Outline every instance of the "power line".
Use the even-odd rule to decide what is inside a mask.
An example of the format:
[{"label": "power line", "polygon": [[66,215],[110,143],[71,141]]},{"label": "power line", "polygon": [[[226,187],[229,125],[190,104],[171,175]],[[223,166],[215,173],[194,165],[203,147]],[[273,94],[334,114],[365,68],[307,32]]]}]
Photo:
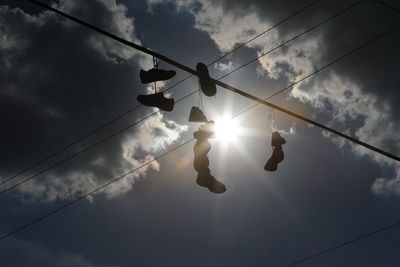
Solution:
[{"label": "power line", "polygon": [[[141,107],[143,105],[137,105],[112,119],[104,124],[90,131],[57,150],[46,156],[40,160],[31,165],[26,167],[19,171],[15,174],[7,178],[0,182],[0,186],[8,182],[17,177],[23,173],[36,167],[53,157],[57,155],[76,144],[91,136],[109,125]],[[234,49],[211,62],[206,66],[209,66],[221,60],[239,49],[249,43],[270,31],[297,15],[309,8],[321,0],[315,0],[302,8],[296,11],[290,15],[269,28],[253,37]],[[173,88],[182,83],[194,75],[190,75],[185,78],[165,89],[164,91],[167,91]]]},{"label": "power line", "polygon": [[393,10],[399,13],[400,13],[400,9],[393,7],[393,6],[381,1],[377,0],[372,0],[375,2],[382,5],[387,7],[388,8]]},{"label": "power line", "polygon": [[256,39],[275,28],[292,18],[297,15],[301,13],[310,7],[320,1],[318,0],[310,3],[305,6],[292,14],[266,30],[258,34],[244,43],[240,45],[234,49],[215,60],[209,64],[207,65],[209,66],[217,62],[236,51],[244,46],[249,43]]},{"label": "power line", "polygon": [[[139,120],[134,122],[123,128],[104,138],[90,145],[83,149],[56,163],[35,174],[32,175],[16,183],[0,192],[0,196],[23,184],[36,177],[56,167],[61,165],[66,162],[90,150],[92,148],[98,145],[127,130],[157,114],[161,112],[160,111],[156,111]],[[197,90],[183,97],[176,101],[177,102],[178,102],[192,95],[197,92]]]},{"label": "power line", "polygon": [[68,207],[89,196],[94,194],[109,185],[137,171],[155,161],[185,145],[189,143],[195,139],[193,138],[181,144],[166,152],[151,160],[132,170],[106,183],[101,186],[94,189],[75,199],[37,218],[27,223],[16,228],[15,229],[0,236],[0,241],[7,237],[12,235],[32,225],[62,210],[67,207]]},{"label": "power line", "polygon": [[[75,153],[61,161],[54,164],[41,171],[26,178],[15,184],[0,192],[0,197],[4,194],[38,176],[78,156],[83,153],[115,136],[149,118],[158,113],[159,112],[155,112],[142,119],[131,124],[116,132],[111,135],[106,137],[91,145],[82,150]],[[351,5],[318,23],[312,27],[293,37],[284,42],[277,46],[265,52],[261,55],[249,61],[224,75],[217,79],[218,81],[239,70],[247,66],[251,63],[262,57],[267,55],[289,43],[295,40],[314,29],[330,21],[354,7],[362,1],[360,1],[355,4]],[[331,62],[319,69],[297,81],[285,87],[264,100],[269,99],[278,94],[290,88],[304,80],[308,78],[329,66],[346,57],[357,51],[372,42],[368,42],[354,49],[337,59]],[[196,90],[176,101],[177,103],[198,91]],[[259,102],[251,107],[245,110],[251,109],[260,104]]]},{"label": "power line", "polygon": [[[247,98],[285,113],[291,116],[299,119],[330,132],[331,132],[355,143],[395,160],[400,161],[400,158],[390,153],[384,151],[354,138],[339,132],[333,129],[300,115],[262,99],[252,95],[220,81],[213,79],[209,79],[213,82],[221,87]],[[88,23],[64,13],[36,0],[27,0],[44,7],[80,24],[96,31],[115,40],[140,51],[153,56],[189,73],[197,76],[196,70],[181,64],[167,57],[124,39]],[[397,25],[375,38],[379,39],[400,27],[400,25]],[[362,0],[355,3],[366,1]]]},{"label": "power line", "polygon": [[379,233],[390,230],[400,225],[400,221],[397,222],[383,227],[371,232],[366,233],[357,237],[338,244],[329,248],[325,249],[306,257],[297,260],[291,263],[285,265],[285,267],[293,266],[317,257],[324,254],[328,253],[332,251],[351,244],[364,239],[372,236]]}]

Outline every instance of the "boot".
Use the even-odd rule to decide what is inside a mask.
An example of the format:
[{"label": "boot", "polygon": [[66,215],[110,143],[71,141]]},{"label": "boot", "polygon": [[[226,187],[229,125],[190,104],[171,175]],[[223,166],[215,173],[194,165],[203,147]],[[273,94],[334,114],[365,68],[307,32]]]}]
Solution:
[{"label": "boot", "polygon": [[283,161],[284,157],[282,146],[276,146],[273,150],[272,156],[270,158],[267,162],[264,167],[264,170],[269,171],[276,171],[278,167],[278,164]]},{"label": "boot", "polygon": [[264,167],[264,170],[269,171],[276,171],[278,167],[278,164],[283,161],[284,157],[283,148],[282,150],[282,145],[286,143],[285,139],[281,137],[279,133],[277,132],[273,132],[271,138],[271,145],[273,148],[273,152],[270,158],[267,162]]},{"label": "boot", "polygon": [[207,118],[206,117],[202,111],[197,107],[193,106],[191,109],[189,118],[189,122],[208,122]]},{"label": "boot", "polygon": [[141,70],[140,71],[140,78],[141,82],[145,84],[150,83],[157,81],[161,81],[170,79],[176,75],[176,72],[171,70],[172,71],[168,71],[154,68],[147,71]]},{"label": "boot", "polygon": [[208,171],[200,172],[196,180],[196,183],[201,186],[204,187],[208,188],[209,190],[210,191],[214,193],[223,193],[227,190],[226,189],[225,185],[217,180],[211,175],[209,169]]},{"label": "boot", "polygon": [[174,106],[174,99],[171,99],[165,98],[162,92],[157,93],[148,95],[139,95],[138,94],[137,99],[142,105],[156,107],[162,110],[168,111],[172,111]]},{"label": "boot", "polygon": [[210,122],[206,122],[206,124],[200,126],[198,130],[199,131],[194,132],[193,134],[194,138],[198,140],[202,140],[211,138],[215,138],[216,137],[213,127],[214,129],[215,124],[214,121],[208,121]]},{"label": "boot", "polygon": [[207,96],[214,96],[216,93],[216,86],[214,82],[212,82],[209,76],[209,74],[208,69],[206,65],[202,63],[198,63],[196,67],[196,70],[198,74],[199,78],[200,87],[203,93]]}]

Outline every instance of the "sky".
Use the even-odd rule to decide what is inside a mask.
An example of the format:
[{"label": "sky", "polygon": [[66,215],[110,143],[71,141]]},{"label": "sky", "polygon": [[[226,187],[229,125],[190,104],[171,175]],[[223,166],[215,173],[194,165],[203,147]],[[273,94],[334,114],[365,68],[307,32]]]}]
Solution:
[{"label": "sky", "polygon": [[[121,130],[158,110],[142,106],[87,138],[0,186],[2,191],[28,178],[32,179],[0,195],[0,235],[7,233],[148,162],[145,166],[94,194],[0,241],[0,266],[75,266],[79,267],[166,266],[284,266],[297,260],[400,220],[400,163],[284,114],[259,105],[234,119],[242,130],[234,141],[210,140],[212,147],[208,155],[212,174],[227,186],[224,194],[214,194],[195,183],[197,173],[193,168],[193,141],[158,159],[163,153],[191,139],[199,124],[188,122],[190,108],[198,103],[198,94],[178,100],[199,88],[197,77],[193,77],[167,91],[167,96],[176,100],[173,112],[160,112],[133,127]],[[138,105],[136,95],[151,93],[153,88],[140,82],[138,71],[152,68],[151,57],[23,0],[2,0],[0,4],[0,121],[0,181],[4,181],[94,129]],[[199,61],[208,64],[307,5],[312,1],[266,0],[241,1],[237,0],[89,0],[42,0],[58,9],[166,56],[194,69]],[[400,23],[400,13],[373,1],[334,1],[322,0],[209,67],[211,77],[218,78],[224,75],[352,5],[346,12],[222,79],[226,83],[261,98],[266,97],[315,71]],[[400,152],[400,116],[398,83],[400,32],[399,28],[274,97],[270,101],[398,156]],[[387,231],[306,261],[297,266],[399,266],[400,227]],[[218,86],[216,97],[202,97],[208,119],[231,117],[255,103]],[[287,142],[283,147],[285,158],[276,172],[266,172],[263,168],[271,153],[270,138],[273,131],[279,131]],[[161,91],[187,77],[186,73],[160,60],[160,68],[177,71],[177,75],[169,81],[157,83]],[[86,148],[119,131],[113,137],[91,148]],[[396,1],[384,0],[388,4],[400,9]],[[83,150],[81,154],[62,163],[58,163]]]}]

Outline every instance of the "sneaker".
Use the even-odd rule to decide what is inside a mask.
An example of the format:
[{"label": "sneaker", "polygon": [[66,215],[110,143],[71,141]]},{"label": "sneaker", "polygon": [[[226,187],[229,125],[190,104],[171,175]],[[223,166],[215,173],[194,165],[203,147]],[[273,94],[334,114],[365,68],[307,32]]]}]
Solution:
[{"label": "sneaker", "polygon": [[207,118],[206,117],[202,111],[197,107],[193,106],[191,109],[189,118],[189,122],[208,122]]},{"label": "sneaker", "polygon": [[193,166],[196,171],[200,173],[201,172],[207,171],[209,166],[209,160],[207,156],[208,152],[210,151],[211,147],[210,143],[205,139],[203,140],[197,140],[193,148],[194,155]]},{"label": "sneaker", "polygon": [[273,147],[273,151],[272,155],[265,165],[264,168],[264,170],[269,171],[276,171],[278,167],[278,164],[283,161],[284,157],[282,146],[279,145],[274,148]]},{"label": "sneaker", "polygon": [[214,96],[216,93],[216,86],[214,82],[212,82],[209,76],[209,74],[208,69],[206,65],[202,63],[198,63],[196,67],[196,70],[198,74],[199,78],[200,87],[203,93],[207,96]]},{"label": "sneaker", "polygon": [[137,99],[142,105],[156,107],[162,110],[167,111],[172,111],[174,106],[174,99],[171,99],[165,98],[162,92],[157,93],[148,95],[139,95],[138,94]]},{"label": "sneaker", "polygon": [[193,135],[195,139],[202,140],[211,138],[215,138],[216,136],[214,129],[215,124],[214,121],[209,121],[205,124],[200,126],[198,130],[199,131],[194,132]]},{"label": "sneaker", "polygon": [[286,143],[285,139],[281,137],[279,133],[277,132],[273,132],[271,138],[271,146],[276,147],[276,146],[280,146]]},{"label": "sneaker", "polygon": [[217,180],[211,175],[209,169],[208,171],[199,173],[196,180],[196,183],[201,186],[204,187],[208,188],[209,190],[210,191],[214,193],[223,193],[227,190],[226,189],[225,185]]},{"label": "sneaker", "polygon": [[141,82],[145,84],[150,83],[157,81],[161,81],[170,79],[176,75],[176,72],[171,70],[172,71],[168,71],[154,68],[147,71],[141,70],[140,71],[140,78]]}]

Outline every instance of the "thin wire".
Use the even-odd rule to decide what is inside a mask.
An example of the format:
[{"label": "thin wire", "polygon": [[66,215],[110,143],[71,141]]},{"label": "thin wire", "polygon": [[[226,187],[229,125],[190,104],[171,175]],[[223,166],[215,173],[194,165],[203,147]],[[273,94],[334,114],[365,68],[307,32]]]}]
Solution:
[{"label": "thin wire", "polygon": [[361,235],[357,237],[344,242],[340,243],[336,245],[306,257],[297,260],[291,263],[285,265],[285,267],[293,266],[317,257],[324,254],[328,253],[332,251],[351,244],[369,237],[382,232],[387,231],[396,227],[400,225],[400,221],[397,222],[378,229],[374,231]]},{"label": "thin wire", "polygon": [[384,2],[377,0],[372,0],[375,2],[393,10],[400,13],[400,9],[394,7]]},{"label": "thin wire", "polygon": [[[38,222],[70,206],[87,197],[96,193],[102,189],[115,182],[122,179],[127,176],[137,171],[151,163],[173,152],[194,140],[194,138],[191,138],[183,143],[158,156],[153,159],[130,171],[120,176],[113,179],[99,187],[96,188],[73,200],[72,200],[61,206],[41,216],[8,232],[0,236],[0,241],[16,233],[21,231]],[[400,225],[400,222],[387,226],[353,239],[342,243],[328,249],[319,252],[307,257],[298,260],[294,262],[285,266],[292,266],[299,263],[329,252],[335,249],[342,247],[373,235],[390,229]],[[235,118],[241,115],[251,109],[253,107],[250,107],[234,115],[233,118]]]},{"label": "thin wire", "polygon": [[137,171],[151,163],[159,159],[185,145],[193,141],[195,139],[193,138],[181,144],[166,152],[151,160],[132,170],[106,183],[101,186],[94,189],[75,199],[37,218],[27,223],[16,228],[15,229],[0,236],[0,241],[7,237],[12,235],[44,219],[60,211],[69,206],[70,206],[87,197],[94,194],[109,185]]},{"label": "thin wire", "polygon": [[288,43],[293,41],[308,33],[313,30],[326,23],[341,15],[360,4],[366,0],[360,0],[342,10],[327,18],[310,28],[279,45],[261,54],[253,59],[242,65],[239,69],[245,67],[250,64],[254,62],[268,54],[284,46]]},{"label": "thin wire", "polygon": [[[133,123],[109,136],[99,141],[61,161],[52,165],[45,169],[19,182],[0,192],[0,197],[5,193],[44,173],[51,169],[60,165],[66,162],[87,151],[97,145],[100,144],[122,132],[132,127],[145,120],[158,113],[159,111],[153,113],[142,119],[138,121]],[[364,47],[381,38],[391,31],[387,31],[379,36],[372,39],[358,47],[346,53],[345,55],[338,58],[313,72],[299,80],[287,86],[270,96],[263,100],[267,100],[288,89],[301,82],[322,70],[357,51]],[[356,139],[334,130],[323,125],[312,121],[299,115],[295,114],[294,116],[300,117],[310,121],[315,125],[317,124],[320,125],[319,127],[326,129],[339,135],[343,136],[351,141],[358,142],[362,144],[366,147],[371,147],[375,150],[379,150],[381,154],[386,153],[391,156],[396,157],[387,152],[374,147],[366,143],[360,141]],[[255,60],[251,60],[243,65],[222,76],[214,81],[218,81],[239,70],[253,62]],[[196,90],[176,101],[178,102],[197,92],[199,90]],[[286,44],[290,41],[297,39],[297,37],[294,37],[278,46],[281,47]],[[244,110],[246,111],[251,109],[259,105],[261,103],[257,103]],[[262,55],[264,56],[276,50],[275,47]],[[337,14],[330,17],[337,17]],[[325,23],[329,21],[324,19]],[[298,34],[303,36],[304,33]],[[343,13],[343,10],[338,13]],[[346,10],[350,10],[347,7]],[[322,25],[320,22],[318,25]],[[349,138],[354,139],[350,140]]]},{"label": "thin wire", "polygon": [[[23,173],[36,167],[53,157],[57,155],[76,144],[80,142],[118,120],[141,107],[143,105],[138,105],[117,116],[112,119],[104,124],[87,133],[64,146],[38,161],[33,164],[29,166],[24,168],[15,174],[7,178],[0,182],[0,186],[8,182],[17,177]],[[249,43],[268,32],[290,19],[304,11],[321,0],[316,0],[295,12],[289,16],[280,21],[263,32],[250,39],[246,42],[208,64],[207,67],[217,62],[236,51],[240,48]],[[164,92],[168,91],[192,77],[194,75],[190,75],[185,78],[170,86],[163,91]],[[40,5],[40,2],[32,2],[39,5]],[[41,5],[42,7],[47,8],[46,6]]]},{"label": "thin wire", "polygon": [[310,7],[320,1],[318,0],[316,1],[314,1],[308,4],[302,8],[295,12],[291,15],[272,26],[266,30],[255,36],[244,43],[240,45],[234,49],[227,53],[223,55],[209,64],[207,65],[209,66],[217,62],[236,51],[244,46],[249,43],[263,35],[268,32],[287,21],[297,15],[301,13]]},{"label": "thin wire", "polygon": [[[300,79],[283,88],[272,94],[266,98],[264,98],[264,100],[268,100],[281,93],[291,88],[297,84],[307,79],[323,70],[332,65],[358,51],[376,41],[382,38],[394,30],[398,29],[400,26],[400,24],[393,27],[381,34],[373,38],[359,46],[349,51],[343,55],[337,58],[323,66]],[[257,103],[253,105],[246,109],[247,110],[251,109],[261,104],[262,103]]]},{"label": "thin wire", "polygon": [[[127,130],[157,114],[160,113],[160,109],[159,111],[154,112],[139,120],[134,122],[123,128],[104,138],[75,153],[74,153],[68,157],[52,165],[39,172],[32,175],[16,183],[0,192],[0,197],[6,193],[25,183],[34,178],[56,167],[61,165],[66,162],[71,160],[76,157],[88,151],[92,148],[98,145]],[[183,100],[197,92],[197,90],[181,98],[174,102],[179,102]]]}]

